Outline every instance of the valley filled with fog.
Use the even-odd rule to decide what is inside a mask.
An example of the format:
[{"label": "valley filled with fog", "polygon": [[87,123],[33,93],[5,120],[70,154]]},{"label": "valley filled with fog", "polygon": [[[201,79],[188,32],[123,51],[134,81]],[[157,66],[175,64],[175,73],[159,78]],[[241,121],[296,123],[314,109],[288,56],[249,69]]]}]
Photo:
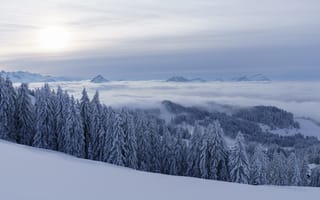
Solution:
[{"label": "valley filled with fog", "polygon": [[[320,86],[320,82],[275,82],[271,81],[261,82],[207,82],[203,83],[193,82],[182,83],[174,82],[156,81],[114,81],[103,83],[92,83],[88,81],[60,82],[53,82],[49,84],[53,89],[60,86],[79,99],[83,88],[86,88],[91,98],[97,89],[99,92],[102,103],[115,107],[120,107],[125,106],[139,108],[149,108],[160,107],[162,100],[169,100],[187,106],[206,106],[207,109],[229,112],[238,107],[243,107],[260,105],[269,106],[275,106],[293,113],[297,117],[303,117],[312,118],[317,121],[320,121],[320,95],[319,90]],[[45,83],[31,83],[29,88],[40,88]],[[228,106],[220,106],[222,105],[230,105]]]}]

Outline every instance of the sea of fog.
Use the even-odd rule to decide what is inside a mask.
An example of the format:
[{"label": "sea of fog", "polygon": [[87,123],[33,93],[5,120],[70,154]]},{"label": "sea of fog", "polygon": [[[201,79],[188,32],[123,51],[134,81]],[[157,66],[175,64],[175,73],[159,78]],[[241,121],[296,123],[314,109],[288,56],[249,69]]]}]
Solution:
[{"label": "sea of fog", "polygon": [[[123,106],[142,108],[149,108],[161,105],[161,101],[166,100],[170,100],[185,105],[194,105],[207,106],[212,109],[212,106],[219,104],[231,105],[239,107],[261,105],[269,105],[276,106],[294,113],[298,117],[310,117],[320,121],[320,82],[217,82],[195,83],[179,83],[159,81],[114,81],[106,83],[92,83],[88,81],[80,81],[76,82],[58,82],[50,83],[50,86],[54,89],[59,85],[77,98],[80,98],[83,88],[86,88],[91,98],[97,89],[100,93],[100,99],[104,104],[116,107]],[[29,88],[36,88],[41,87],[44,83],[31,83]]]}]

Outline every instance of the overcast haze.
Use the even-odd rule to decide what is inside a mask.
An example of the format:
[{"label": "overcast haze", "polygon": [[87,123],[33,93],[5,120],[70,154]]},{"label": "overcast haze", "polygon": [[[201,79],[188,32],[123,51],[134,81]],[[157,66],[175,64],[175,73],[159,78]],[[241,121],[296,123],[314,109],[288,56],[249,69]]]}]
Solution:
[{"label": "overcast haze", "polygon": [[308,80],[319,79],[320,71],[320,0],[314,0],[227,0],[193,0],[139,0],[135,1],[125,0],[47,0],[30,0],[26,1],[12,0],[0,0],[0,70],[25,70],[47,74],[82,77],[90,77],[98,74],[102,74],[111,79],[151,79],[166,78],[173,75],[183,75],[189,77],[202,77],[208,79],[213,79],[220,76],[227,77],[244,74],[262,73],[274,79],[289,79]]}]

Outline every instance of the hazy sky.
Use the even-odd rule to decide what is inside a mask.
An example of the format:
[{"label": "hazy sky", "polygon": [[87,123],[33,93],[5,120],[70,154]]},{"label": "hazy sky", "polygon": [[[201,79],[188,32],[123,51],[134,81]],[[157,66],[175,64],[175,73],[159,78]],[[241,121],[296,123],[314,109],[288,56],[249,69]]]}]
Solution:
[{"label": "hazy sky", "polygon": [[262,73],[274,79],[320,79],[320,0],[155,0],[25,0],[0,0],[0,69],[7,70],[25,70],[47,74],[82,77],[90,77],[97,74],[102,74],[111,79],[137,79],[164,78],[174,75],[182,75],[190,77],[200,76],[209,79],[221,76],[231,76],[245,74]]}]

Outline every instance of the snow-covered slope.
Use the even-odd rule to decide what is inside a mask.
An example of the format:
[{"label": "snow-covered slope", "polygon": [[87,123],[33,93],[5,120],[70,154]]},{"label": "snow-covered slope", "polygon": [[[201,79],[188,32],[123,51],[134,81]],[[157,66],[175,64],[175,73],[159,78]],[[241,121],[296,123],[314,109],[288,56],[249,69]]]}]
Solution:
[{"label": "snow-covered slope", "polygon": [[84,160],[75,158],[59,153],[27,147],[0,141],[0,198],[7,200],[85,200],[91,199],[98,200],[112,199],[113,200],[174,200],[217,199],[232,200],[236,199],[257,200],[281,200],[288,199],[292,200],[311,199],[317,199],[320,195],[319,188],[280,187],[272,186],[252,186],[228,183],[206,180],[182,177],[176,177],[142,172],[98,162]]},{"label": "snow-covered slope", "polygon": [[12,82],[17,82],[21,83],[21,82],[25,83],[38,82],[48,82],[65,81],[71,81],[72,79],[62,77],[46,76],[39,74],[22,71],[18,71],[12,72],[1,71],[0,74],[3,78],[9,77]]}]

